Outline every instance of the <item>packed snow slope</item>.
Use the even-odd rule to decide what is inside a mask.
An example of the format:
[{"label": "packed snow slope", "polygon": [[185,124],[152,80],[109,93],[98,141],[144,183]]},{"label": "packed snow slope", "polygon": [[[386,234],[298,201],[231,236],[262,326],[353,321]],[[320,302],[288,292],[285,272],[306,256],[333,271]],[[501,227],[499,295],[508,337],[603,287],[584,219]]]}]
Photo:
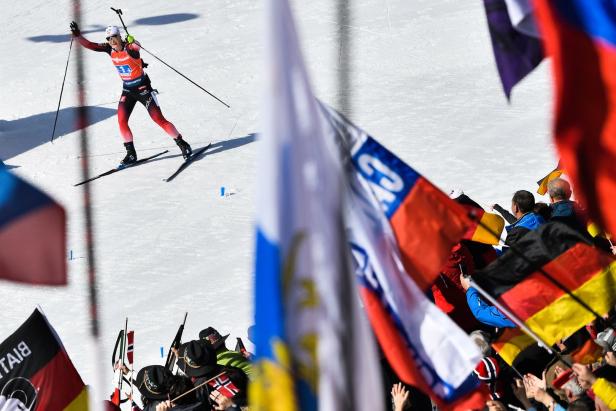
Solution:
[{"label": "packed snow slope", "polygon": [[[161,362],[160,346],[166,351],[185,310],[189,312],[184,339],[197,338],[198,331],[210,325],[244,339],[252,317],[254,199],[260,183],[255,180],[263,67],[262,0],[201,0],[181,2],[135,0],[123,3],[83,0],[82,32],[90,40],[103,43],[105,26],[120,23],[110,7],[122,7],[129,30],[143,46],[231,105],[228,109],[145,53],[142,53],[163,111],[195,149],[213,141],[212,149],[171,183],[162,182],[181,162],[177,146],[150,119],[142,106],[136,106],[130,121],[139,155],[145,157],[167,148],[171,152],[145,165],[92,182],[98,288],[105,364],[110,382],[112,346],[126,316],[136,332],[136,367]],[[481,1],[437,0],[366,0],[356,3],[350,26],[353,58],[351,119],[443,189],[458,187],[484,205],[500,202],[505,207],[516,189],[536,190],[535,182],[557,164],[550,139],[551,91],[546,61],[514,90],[511,104],[505,100],[495,68]],[[95,369],[88,322],[88,303],[81,190],[72,185],[81,179],[78,136],[73,123],[76,92],[74,43],[54,143],[49,142],[69,47],[70,3],[35,0],[17,2],[2,0],[1,50],[0,157],[17,174],[51,193],[67,210],[69,218],[69,287],[49,288],[0,283],[0,338],[6,338],[39,304],[57,330],[85,381],[93,381]],[[107,55],[85,50],[87,102],[91,116],[88,132],[92,173],[99,173],[115,166],[124,155],[115,112],[122,85]],[[296,1],[292,4],[315,93],[325,101],[335,105],[338,52],[334,2],[324,0]],[[236,192],[221,198],[220,187]]]}]

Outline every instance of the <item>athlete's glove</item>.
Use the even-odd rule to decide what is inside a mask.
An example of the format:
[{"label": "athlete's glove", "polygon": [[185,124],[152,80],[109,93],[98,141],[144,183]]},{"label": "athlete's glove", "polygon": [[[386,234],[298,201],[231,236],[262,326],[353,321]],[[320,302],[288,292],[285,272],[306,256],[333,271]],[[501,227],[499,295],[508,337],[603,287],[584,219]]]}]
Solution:
[{"label": "athlete's glove", "polygon": [[127,35],[126,40],[127,43],[130,44],[134,43],[135,41],[134,37],[131,35]]},{"label": "athlete's glove", "polygon": [[74,36],[78,36],[80,35],[80,31],[78,25],[75,21],[72,21],[70,24],[70,28],[72,33]]}]

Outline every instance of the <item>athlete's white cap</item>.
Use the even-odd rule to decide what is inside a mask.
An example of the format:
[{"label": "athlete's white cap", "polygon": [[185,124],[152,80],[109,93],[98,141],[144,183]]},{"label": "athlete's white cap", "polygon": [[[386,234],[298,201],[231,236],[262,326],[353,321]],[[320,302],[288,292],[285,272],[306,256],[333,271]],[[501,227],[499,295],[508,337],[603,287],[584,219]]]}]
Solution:
[{"label": "athlete's white cap", "polygon": [[120,31],[119,27],[112,25],[111,25],[106,28],[105,33],[106,37],[117,36],[119,36],[120,35]]}]

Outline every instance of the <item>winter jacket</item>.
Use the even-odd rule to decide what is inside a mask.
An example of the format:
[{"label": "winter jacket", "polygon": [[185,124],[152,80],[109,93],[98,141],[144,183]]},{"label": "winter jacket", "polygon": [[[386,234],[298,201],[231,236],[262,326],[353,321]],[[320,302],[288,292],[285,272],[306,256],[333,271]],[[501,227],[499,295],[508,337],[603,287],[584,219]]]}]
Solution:
[{"label": "winter jacket", "polygon": [[611,409],[616,409],[616,386],[603,378],[597,378],[592,387],[594,393]]},{"label": "winter jacket", "polygon": [[537,229],[541,225],[545,223],[545,221],[540,215],[530,212],[525,214],[519,219],[514,223],[506,227],[505,228],[507,232],[507,236],[505,244],[510,246],[515,243],[528,232]]},{"label": "winter jacket", "polygon": [[495,307],[488,304],[482,300],[477,290],[470,286],[466,292],[467,303],[472,313],[477,320],[488,325],[500,328],[514,328],[517,326]]},{"label": "winter jacket", "polygon": [[551,216],[549,221],[557,221],[565,224],[577,231],[582,233],[587,234],[584,212],[578,204],[570,200],[563,200],[550,204]]},{"label": "winter jacket", "polygon": [[240,352],[228,350],[223,350],[216,353],[217,357],[217,364],[222,366],[226,366],[240,368],[250,379],[252,376],[252,365],[248,359],[243,356]]},{"label": "winter jacket", "polygon": [[513,228],[522,227],[531,230],[535,230],[541,225],[545,223],[545,221],[542,217],[537,214],[533,212],[529,212],[525,214],[514,223],[506,227],[506,229],[509,233]]}]

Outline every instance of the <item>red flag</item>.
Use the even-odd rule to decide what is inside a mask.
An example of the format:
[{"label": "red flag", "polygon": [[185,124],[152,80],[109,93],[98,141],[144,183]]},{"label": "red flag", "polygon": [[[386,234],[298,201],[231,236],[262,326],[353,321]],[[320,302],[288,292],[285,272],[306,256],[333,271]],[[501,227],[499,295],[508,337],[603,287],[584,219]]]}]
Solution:
[{"label": "red flag", "polygon": [[583,0],[535,0],[536,14],[548,54],[552,56],[552,68],[556,92],[554,136],[562,163],[575,187],[575,192],[588,209],[590,217],[608,232],[616,233],[616,36],[616,16],[613,12],[613,2],[599,2]]},{"label": "red flag", "polygon": [[64,209],[47,195],[4,169],[0,167],[0,278],[26,283],[46,285],[67,285],[66,229],[66,219]]},{"label": "red flag", "polygon": [[134,342],[134,331],[132,330],[127,333],[127,358],[129,365],[133,365]]},{"label": "red flag", "polygon": [[235,397],[240,391],[234,384],[227,374],[223,374],[211,380],[208,384],[215,390],[216,390],[226,397],[231,399]]}]

